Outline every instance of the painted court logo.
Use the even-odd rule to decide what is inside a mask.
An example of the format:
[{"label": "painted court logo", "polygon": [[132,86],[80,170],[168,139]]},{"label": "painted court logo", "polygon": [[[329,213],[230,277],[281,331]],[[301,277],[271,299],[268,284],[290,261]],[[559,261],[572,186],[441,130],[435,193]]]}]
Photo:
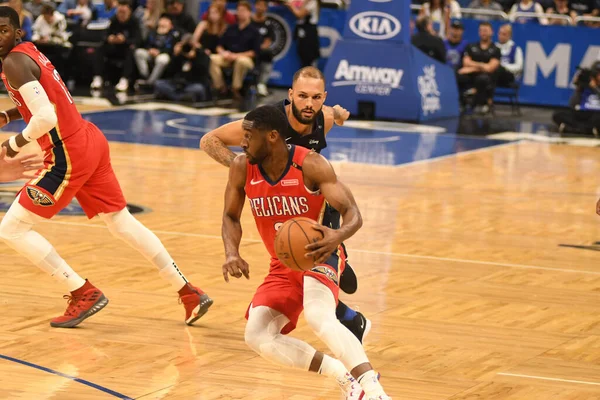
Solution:
[{"label": "painted court logo", "polygon": [[348,60],[342,59],[338,65],[335,73],[334,80],[331,85],[334,86],[355,86],[355,92],[359,94],[370,94],[380,96],[389,96],[394,89],[401,89],[401,82],[404,72],[403,70],[399,69],[361,65],[351,65]]}]

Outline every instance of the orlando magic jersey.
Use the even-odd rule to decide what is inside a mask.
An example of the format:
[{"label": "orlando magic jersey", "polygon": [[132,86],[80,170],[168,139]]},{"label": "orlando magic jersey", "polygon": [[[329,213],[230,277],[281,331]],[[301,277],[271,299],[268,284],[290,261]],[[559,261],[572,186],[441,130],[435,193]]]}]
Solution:
[{"label": "orlando magic jersey", "polygon": [[[314,118],[312,133],[303,135],[293,129],[288,120],[288,124],[287,131],[283,134],[285,135],[286,143],[299,146],[313,150],[319,153],[325,148],[327,147],[325,136],[325,123],[323,111],[322,110],[317,113],[315,120]],[[291,103],[287,99],[277,103],[276,106],[286,115],[286,111],[285,107]]]}]

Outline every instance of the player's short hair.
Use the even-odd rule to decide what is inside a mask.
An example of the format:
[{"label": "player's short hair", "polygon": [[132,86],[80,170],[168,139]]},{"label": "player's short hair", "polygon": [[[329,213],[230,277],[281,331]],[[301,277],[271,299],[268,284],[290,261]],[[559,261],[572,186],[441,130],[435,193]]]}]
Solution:
[{"label": "player's short hair", "polygon": [[297,71],[296,72],[293,77],[293,84],[295,84],[297,80],[301,77],[306,77],[311,78],[318,79],[322,80],[325,85],[325,81],[326,82],[324,74],[317,68],[311,66],[307,66],[302,68]]},{"label": "player's short hair", "polygon": [[12,8],[8,6],[0,6],[0,17],[4,18],[8,18],[11,26],[15,29],[21,29],[19,14]]},{"label": "player's short hair", "polygon": [[248,11],[252,12],[252,6],[248,1],[244,0],[240,0],[237,4],[237,8],[242,7],[246,8]]},{"label": "player's short hair", "polygon": [[254,4],[256,5],[258,3],[267,3],[268,5],[269,0],[255,0]]},{"label": "player's short hair", "polygon": [[287,128],[288,122],[286,115],[275,106],[271,105],[266,105],[257,108],[251,111],[245,116],[244,121],[252,122],[252,128],[254,128],[261,132],[268,132],[274,130],[280,133],[281,137]]},{"label": "player's short hair", "polygon": [[132,4],[130,0],[119,0],[118,3],[119,6],[128,6],[130,9],[132,6]]},{"label": "player's short hair", "polygon": [[482,21],[481,23],[480,21],[479,27],[486,26],[487,26],[491,29],[493,29],[492,24],[490,22],[486,21]]}]

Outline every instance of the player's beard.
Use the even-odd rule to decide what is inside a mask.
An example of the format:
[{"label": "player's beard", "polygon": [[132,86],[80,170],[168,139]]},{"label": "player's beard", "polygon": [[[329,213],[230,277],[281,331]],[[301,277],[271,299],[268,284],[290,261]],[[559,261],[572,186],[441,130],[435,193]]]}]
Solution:
[{"label": "player's beard", "polygon": [[321,110],[306,109],[304,110],[309,110],[313,112],[312,117],[308,118],[304,117],[301,110],[297,108],[293,100],[292,100],[291,104],[292,112],[297,121],[298,121],[302,124],[307,125],[312,125],[313,122],[316,117],[317,113]]}]

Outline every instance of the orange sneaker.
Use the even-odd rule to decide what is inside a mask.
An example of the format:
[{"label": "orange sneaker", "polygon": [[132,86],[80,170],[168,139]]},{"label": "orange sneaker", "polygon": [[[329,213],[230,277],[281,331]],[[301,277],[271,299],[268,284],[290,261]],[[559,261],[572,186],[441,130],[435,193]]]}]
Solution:
[{"label": "orange sneaker", "polygon": [[[71,328],[76,326],[87,318],[93,315],[102,309],[108,304],[108,300],[99,289],[87,282],[82,288],[62,297],[68,300],[68,306],[63,316],[52,319],[50,323],[51,327]],[[82,290],[83,288],[83,293],[76,293]]]},{"label": "orange sneaker", "polygon": [[185,309],[186,313],[185,318],[185,322],[187,325],[191,325],[203,316],[213,304],[213,300],[199,288],[188,283],[180,292],[184,292],[187,294],[180,294],[179,298]]}]

